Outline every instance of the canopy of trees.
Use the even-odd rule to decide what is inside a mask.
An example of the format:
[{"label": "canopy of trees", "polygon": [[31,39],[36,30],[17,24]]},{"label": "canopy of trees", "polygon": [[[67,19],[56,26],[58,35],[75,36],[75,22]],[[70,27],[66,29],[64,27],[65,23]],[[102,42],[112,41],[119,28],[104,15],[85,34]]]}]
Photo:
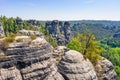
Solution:
[{"label": "canopy of trees", "polygon": [[82,34],[78,34],[77,37],[71,39],[70,43],[66,46],[71,49],[76,50],[82,53],[83,55],[91,60],[92,63],[93,61],[93,64],[97,62],[97,60],[101,59],[100,58],[99,54],[100,55],[101,52],[102,54],[102,50],[99,46],[99,42],[97,41],[96,41],[95,37],[91,32],[87,30],[87,31]]}]

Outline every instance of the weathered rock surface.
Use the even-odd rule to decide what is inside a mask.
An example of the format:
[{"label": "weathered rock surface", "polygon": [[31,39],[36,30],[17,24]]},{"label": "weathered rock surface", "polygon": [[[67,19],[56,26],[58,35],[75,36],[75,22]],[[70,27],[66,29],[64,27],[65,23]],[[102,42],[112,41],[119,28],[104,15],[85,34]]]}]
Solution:
[{"label": "weathered rock surface", "polygon": [[[44,38],[45,37],[38,37],[34,40],[29,43],[30,37],[26,36],[18,36],[16,37],[14,42],[10,44],[8,49],[0,54],[0,80],[100,80],[116,80],[116,74],[113,67],[112,63],[107,60],[108,59],[103,59],[100,61],[99,61],[97,66],[95,68],[92,64],[88,59],[84,59],[83,55],[80,53],[76,51],[67,49],[67,48],[63,46],[59,46],[55,51],[53,48]],[[23,42],[16,42],[17,38],[18,39],[21,38],[23,39]],[[2,53],[2,57],[1,55]],[[13,46],[10,46],[11,45]]]},{"label": "weathered rock surface", "polygon": [[93,66],[91,62],[87,59],[86,61],[83,56],[83,55],[76,51],[72,50],[68,51],[63,55],[63,56],[61,61],[60,61],[58,65],[59,71],[63,76],[64,76],[65,80],[97,80],[97,76]]},{"label": "weathered rock surface", "polygon": [[0,80],[22,80],[22,77],[19,70],[14,67],[12,67],[7,69],[1,68],[0,71]]},{"label": "weathered rock surface", "polygon": [[[53,50],[53,49],[50,44],[44,41],[44,43],[42,45],[38,47],[39,46],[26,47],[16,48],[15,46],[10,48],[6,51],[4,53],[6,57],[4,58],[0,58],[0,80],[64,80],[64,79],[61,74],[57,71],[57,66],[55,64],[55,60],[51,58],[51,57]],[[38,44],[41,43],[41,38],[40,40],[39,38],[40,41],[37,40],[39,39],[37,39],[32,42],[39,41],[38,42]]]},{"label": "weathered rock surface", "polygon": [[18,32],[19,34],[23,34],[28,36],[31,35],[42,36],[42,35],[43,34],[38,31],[26,30],[19,30]]},{"label": "weathered rock surface", "polygon": [[116,72],[114,71],[114,67],[112,63],[106,59],[104,58],[101,59],[103,60],[100,60],[96,66],[96,70],[98,78],[101,80],[116,80],[117,78]]},{"label": "weathered rock surface", "polygon": [[1,21],[0,23],[0,34],[1,36],[5,36],[3,27]]}]

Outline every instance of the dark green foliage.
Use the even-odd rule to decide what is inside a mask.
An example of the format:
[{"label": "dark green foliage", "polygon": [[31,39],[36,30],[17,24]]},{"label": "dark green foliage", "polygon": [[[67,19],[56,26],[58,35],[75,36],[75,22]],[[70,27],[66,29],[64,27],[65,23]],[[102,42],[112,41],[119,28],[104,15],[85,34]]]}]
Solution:
[{"label": "dark green foliage", "polygon": [[107,38],[109,39],[105,39],[101,40],[102,45],[103,44],[106,44],[111,47],[120,47],[120,38]]},{"label": "dark green foliage", "polygon": [[[119,37],[120,31],[120,22],[118,21],[99,21],[95,20],[97,21],[91,20],[83,20],[79,21],[71,21],[71,22],[73,26],[71,28],[74,36],[76,36],[78,32],[80,33],[84,33],[85,30],[88,29],[95,35],[96,39],[100,40],[101,42],[101,39],[104,43],[105,41],[109,44],[108,45],[115,47],[117,46],[118,48],[120,46],[118,42],[120,42],[120,35]],[[104,39],[105,38],[107,39]]]},{"label": "dark green foliage", "polygon": [[40,22],[40,24],[39,28],[40,32],[41,32],[45,35],[49,35],[49,33],[45,28],[45,23],[44,22]]},{"label": "dark green foliage", "polygon": [[19,29],[20,30],[24,29],[29,30],[35,30],[33,31],[38,30],[38,27],[36,27],[33,25],[24,20],[20,19],[22,18],[16,17],[18,18],[14,18],[10,17],[12,18],[7,18],[6,16],[2,16],[1,15],[0,20],[2,23],[4,30],[6,36],[9,36],[11,32],[12,33],[17,33]]},{"label": "dark green foliage", "polygon": [[58,44],[57,43],[52,36],[48,35],[46,35],[45,38],[54,48],[58,47]]}]

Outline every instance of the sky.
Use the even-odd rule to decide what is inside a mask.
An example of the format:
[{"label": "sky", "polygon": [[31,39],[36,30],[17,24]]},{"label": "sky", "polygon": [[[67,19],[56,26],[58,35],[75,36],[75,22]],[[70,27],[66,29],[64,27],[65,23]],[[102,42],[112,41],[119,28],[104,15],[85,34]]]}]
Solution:
[{"label": "sky", "polygon": [[23,19],[29,19],[46,20],[120,20],[120,0],[0,0],[0,15],[10,17],[16,17],[18,16],[22,18]]}]

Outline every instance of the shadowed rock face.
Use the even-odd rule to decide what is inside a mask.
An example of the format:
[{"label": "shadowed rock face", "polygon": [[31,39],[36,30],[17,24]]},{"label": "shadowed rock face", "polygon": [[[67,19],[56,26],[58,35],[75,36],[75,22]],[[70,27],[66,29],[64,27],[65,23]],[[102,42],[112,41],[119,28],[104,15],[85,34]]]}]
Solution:
[{"label": "shadowed rock face", "polygon": [[3,27],[1,21],[0,23],[0,34],[1,36],[5,36]]},{"label": "shadowed rock face", "polygon": [[58,45],[66,45],[70,40],[71,36],[70,23],[68,22],[63,22],[55,20],[54,21],[48,22],[46,22],[46,27],[45,25],[46,29],[50,32],[48,33],[53,36],[56,41],[57,41]]}]

